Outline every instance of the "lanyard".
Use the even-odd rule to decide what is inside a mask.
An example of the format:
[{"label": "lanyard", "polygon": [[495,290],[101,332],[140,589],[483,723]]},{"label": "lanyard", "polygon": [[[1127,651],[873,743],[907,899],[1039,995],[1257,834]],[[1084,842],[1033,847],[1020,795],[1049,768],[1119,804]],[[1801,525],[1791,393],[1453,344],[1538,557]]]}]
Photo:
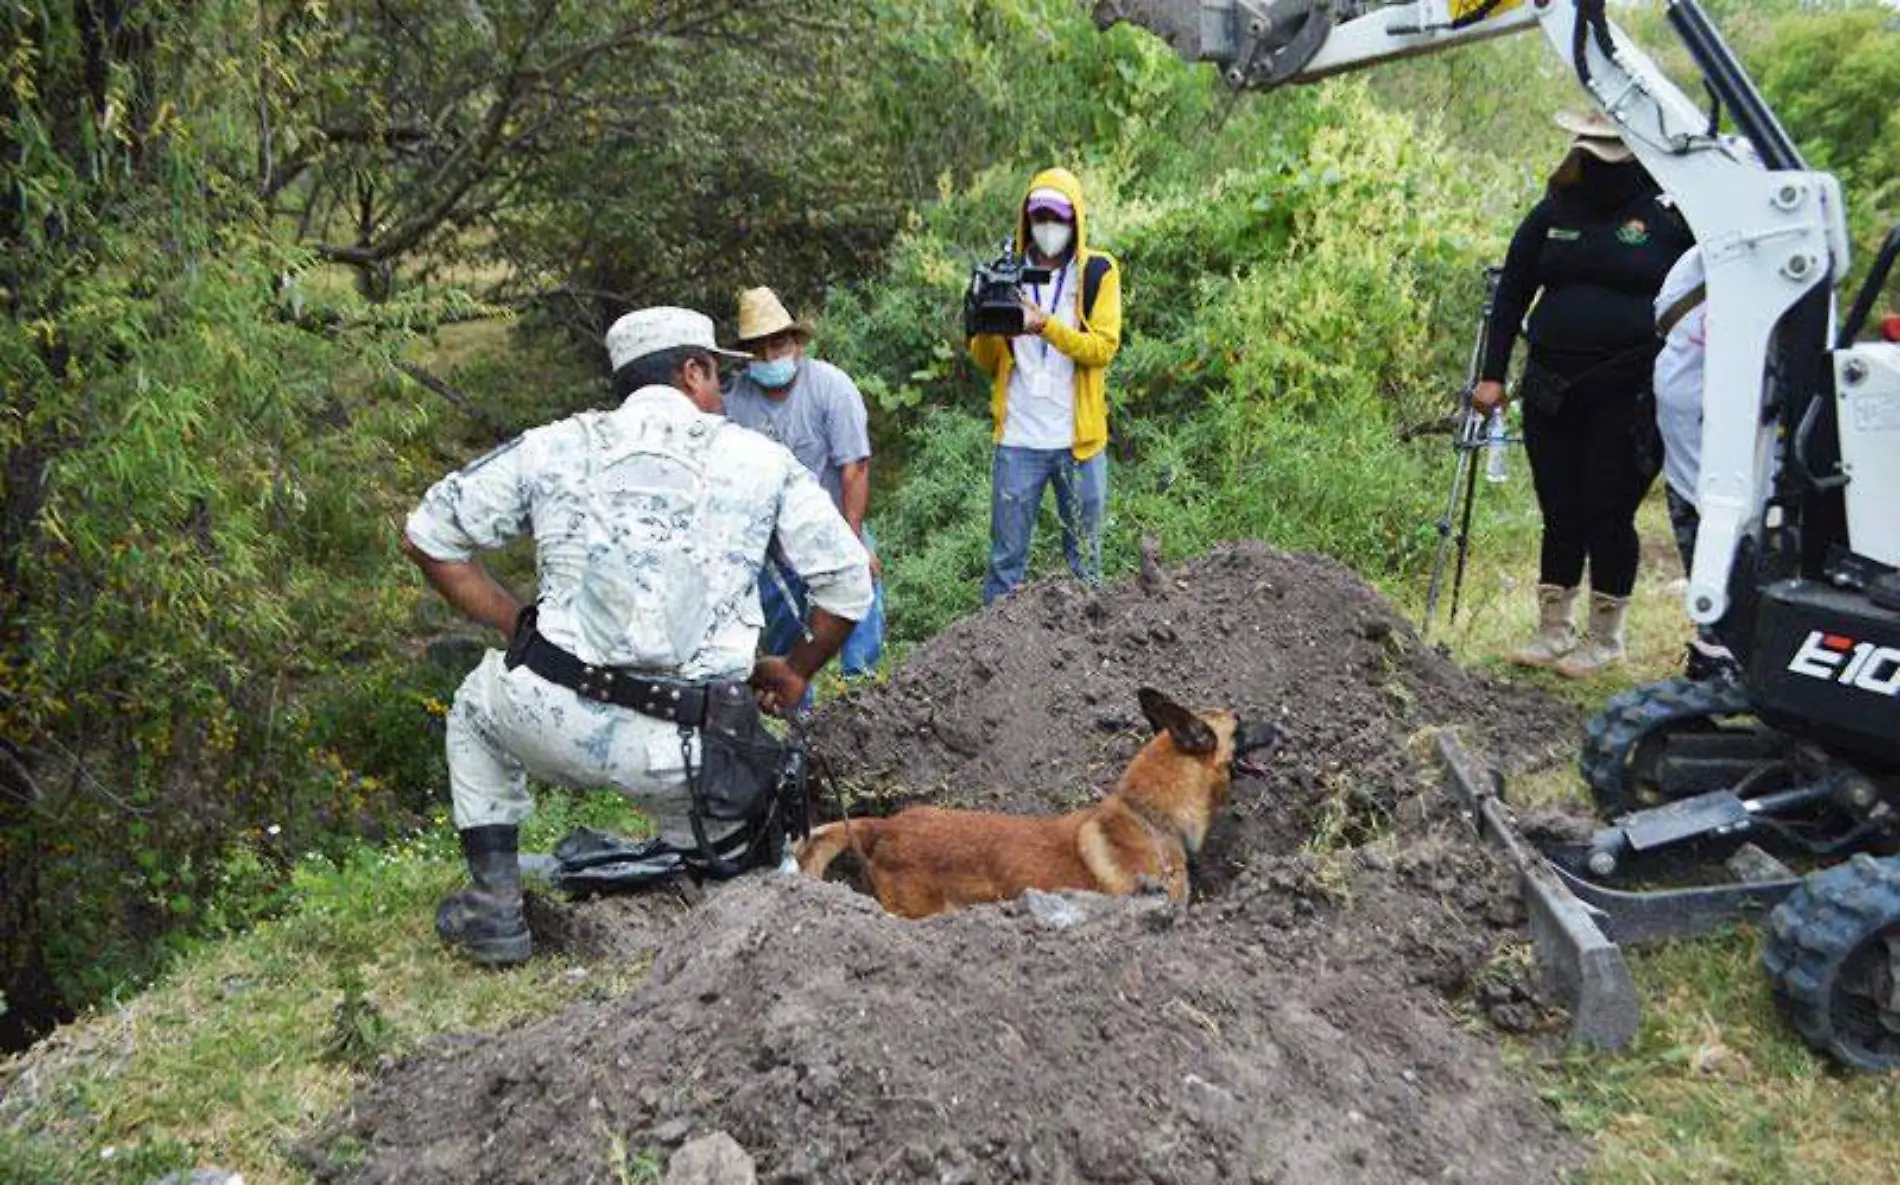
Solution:
[{"label": "lanyard", "polygon": [[[1051,319],[1055,317],[1059,308],[1063,290],[1069,268],[1066,263],[1057,273],[1052,293],[1052,301],[1047,311]],[[1045,337],[1041,342],[1043,358],[1047,359],[1051,346]],[[1040,285],[1031,285],[1037,306],[1041,306]]]}]

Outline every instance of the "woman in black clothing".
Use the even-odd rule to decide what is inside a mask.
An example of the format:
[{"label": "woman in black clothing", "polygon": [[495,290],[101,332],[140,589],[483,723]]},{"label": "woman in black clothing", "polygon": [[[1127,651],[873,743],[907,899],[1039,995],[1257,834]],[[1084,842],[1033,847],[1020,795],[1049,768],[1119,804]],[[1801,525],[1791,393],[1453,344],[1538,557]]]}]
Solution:
[{"label": "woman in black clothing", "polygon": [[[1473,404],[1486,414],[1506,398],[1502,382],[1519,332],[1529,345],[1520,393],[1524,436],[1542,516],[1538,633],[1511,658],[1524,665],[1551,666],[1572,677],[1594,673],[1624,658],[1623,629],[1640,553],[1634,516],[1662,461],[1650,386],[1656,348],[1653,301],[1672,263],[1694,242],[1683,219],[1622,141],[1614,124],[1595,114],[1558,117],[1558,124],[1574,134],[1571,150],[1512,239],[1497,295]],[[1573,611],[1587,565],[1592,589],[1587,635],[1579,638]]]}]

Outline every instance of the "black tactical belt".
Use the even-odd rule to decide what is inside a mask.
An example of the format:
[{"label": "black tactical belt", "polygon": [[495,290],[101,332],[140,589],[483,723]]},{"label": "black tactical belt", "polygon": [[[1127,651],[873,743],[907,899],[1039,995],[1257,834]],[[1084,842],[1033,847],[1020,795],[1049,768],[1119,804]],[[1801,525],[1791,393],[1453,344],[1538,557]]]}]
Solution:
[{"label": "black tactical belt", "polygon": [[570,689],[584,698],[623,707],[657,719],[689,727],[698,727],[705,718],[707,695],[704,685],[651,679],[622,668],[590,665],[544,638],[528,623],[526,641],[518,637],[510,648],[507,665],[511,669],[522,664],[546,680]]}]

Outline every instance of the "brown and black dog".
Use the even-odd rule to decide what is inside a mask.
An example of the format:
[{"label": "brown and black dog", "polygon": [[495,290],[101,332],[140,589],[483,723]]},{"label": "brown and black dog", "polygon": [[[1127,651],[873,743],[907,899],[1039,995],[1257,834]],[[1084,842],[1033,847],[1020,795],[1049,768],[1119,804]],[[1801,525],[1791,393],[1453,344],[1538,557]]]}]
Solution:
[{"label": "brown and black dog", "polygon": [[1245,755],[1274,744],[1280,731],[1268,722],[1244,723],[1228,711],[1190,712],[1158,691],[1143,687],[1138,694],[1142,711],[1158,734],[1136,755],[1108,795],[1097,804],[1062,816],[1023,816],[914,806],[892,817],[840,821],[816,829],[799,849],[798,861],[805,874],[822,878],[832,861],[848,850],[858,854],[871,890],[888,912],[911,918],[1012,898],[1031,888],[1047,891],[1082,890],[1125,895],[1151,883],[1179,902],[1189,895],[1187,859],[1197,852],[1228,798],[1233,773],[1258,772]]}]

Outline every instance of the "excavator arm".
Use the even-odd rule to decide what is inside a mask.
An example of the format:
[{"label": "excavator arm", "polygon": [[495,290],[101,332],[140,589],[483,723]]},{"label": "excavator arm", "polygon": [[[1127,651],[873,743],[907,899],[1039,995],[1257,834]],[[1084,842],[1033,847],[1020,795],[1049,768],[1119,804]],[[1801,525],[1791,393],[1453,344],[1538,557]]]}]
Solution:
[{"label": "excavator arm", "polygon": [[[1817,567],[1818,538],[1844,543],[1844,528],[1816,520],[1841,517],[1840,448],[1815,446],[1817,420],[1833,425],[1831,383],[1818,382],[1834,321],[1833,286],[1848,271],[1848,243],[1840,188],[1834,177],[1810,169],[1694,0],[1667,3],[1668,18],[1704,75],[1717,109],[1699,110],[1608,17],[1603,0],[1434,0],[1381,4],[1328,0],[1104,0],[1095,7],[1098,24],[1127,20],[1155,32],[1185,58],[1215,62],[1230,86],[1262,90],[1519,32],[1539,31],[1686,217],[1706,255],[1710,325],[1698,508],[1703,519],[1685,601],[1694,621],[1716,623],[1765,576],[1794,576]],[[1866,535],[1858,549],[1884,565],[1900,565],[1900,525],[1879,521],[1870,501]],[[1754,148],[1759,164],[1715,128],[1723,109]],[[1884,482],[1900,482],[1900,465],[1889,465]]]},{"label": "excavator arm", "polygon": [[1308,82],[1380,62],[1427,53],[1524,30],[1536,24],[1536,13],[1521,0],[1463,0],[1456,2],[1389,4],[1271,0],[1103,0],[1095,5],[1095,20],[1102,26],[1125,21],[1149,29],[1187,59],[1217,62],[1228,85],[1245,89],[1269,89],[1293,82]]}]

